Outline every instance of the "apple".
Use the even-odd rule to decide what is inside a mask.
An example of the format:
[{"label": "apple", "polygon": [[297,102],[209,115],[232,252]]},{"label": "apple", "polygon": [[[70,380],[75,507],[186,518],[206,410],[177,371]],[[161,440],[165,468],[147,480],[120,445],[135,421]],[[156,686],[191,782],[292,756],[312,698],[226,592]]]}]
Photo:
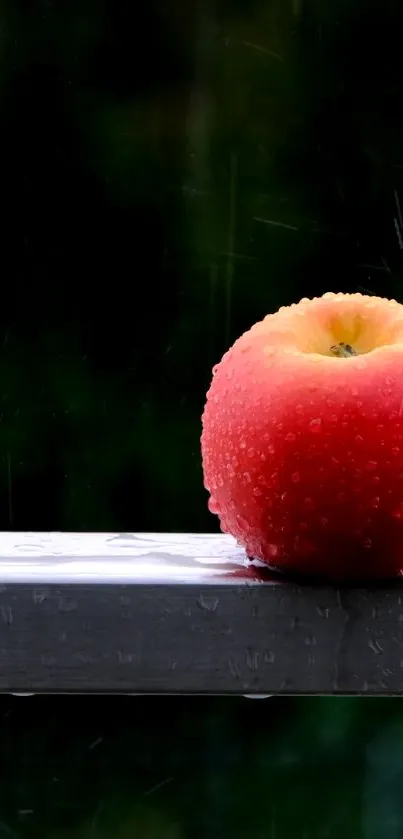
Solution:
[{"label": "apple", "polygon": [[203,415],[201,444],[204,484],[210,495],[209,510],[218,516],[222,530],[233,535],[252,557],[280,570],[336,580],[398,577],[403,567],[403,306],[395,301],[359,294],[329,293],[320,298],[306,299],[267,316],[237,340],[214,369]]}]

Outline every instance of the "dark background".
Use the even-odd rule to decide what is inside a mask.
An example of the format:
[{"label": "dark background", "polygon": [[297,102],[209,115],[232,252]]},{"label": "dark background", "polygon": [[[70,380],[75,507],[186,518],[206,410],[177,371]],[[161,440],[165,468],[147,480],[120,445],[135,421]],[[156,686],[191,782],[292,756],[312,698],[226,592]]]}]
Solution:
[{"label": "dark background", "polygon": [[[240,332],[281,305],[328,291],[367,290],[403,301],[403,223],[403,4],[398,0],[148,0],[142,3],[113,0],[3,0],[0,9],[1,286],[0,309],[0,529],[206,531],[216,529],[202,484],[199,453],[200,417],[213,366]],[[54,839],[227,839],[402,839],[403,721],[401,700],[271,699],[260,702],[243,699],[2,697],[0,704],[0,837]]]},{"label": "dark background", "polygon": [[3,697],[0,706],[0,839],[170,839],[377,839],[401,839],[403,820],[403,723],[400,699],[279,697],[256,701],[244,698],[100,697]]},{"label": "dark background", "polygon": [[1,225],[0,386],[0,529],[206,531],[216,528],[215,518],[208,514],[200,467],[200,416],[213,365],[241,331],[280,305],[330,290],[353,291],[362,288],[401,300],[402,254],[399,216],[403,190],[403,7],[399,1],[293,0],[186,0],[150,0],[142,4],[110,0],[44,0],[28,3],[4,0],[0,14]]}]

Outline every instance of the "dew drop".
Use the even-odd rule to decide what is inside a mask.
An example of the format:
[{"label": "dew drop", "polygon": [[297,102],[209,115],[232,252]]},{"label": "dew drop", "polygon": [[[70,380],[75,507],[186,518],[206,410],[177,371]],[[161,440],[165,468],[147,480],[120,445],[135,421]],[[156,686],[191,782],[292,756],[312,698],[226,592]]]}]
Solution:
[{"label": "dew drop", "polygon": [[247,445],[246,441],[243,439],[241,439],[240,443],[240,447],[241,449],[245,449]]},{"label": "dew drop", "polygon": [[338,417],[336,414],[333,414],[330,416],[330,420],[333,424],[337,423],[339,418]]},{"label": "dew drop", "polygon": [[245,517],[241,515],[237,515],[236,518],[237,523],[241,530],[248,530],[249,526],[248,522]]},{"label": "dew drop", "polygon": [[354,439],[357,444],[362,444],[363,442],[364,441],[362,436],[358,434],[357,434]]},{"label": "dew drop", "polygon": [[292,442],[296,440],[296,434],[292,432],[290,432],[285,436],[285,440],[289,442]]},{"label": "dew drop", "polygon": [[367,462],[365,467],[367,471],[374,471],[377,469],[377,465],[378,465],[376,461],[371,460]]},{"label": "dew drop", "polygon": [[393,509],[392,514],[393,517],[398,520],[403,520],[403,502],[399,502],[399,504]]},{"label": "dew drop", "polygon": [[283,502],[287,500],[288,496],[288,494],[287,492],[283,492],[280,497]]},{"label": "dew drop", "polygon": [[320,418],[313,418],[309,423],[309,431],[312,433],[320,433],[322,428],[322,419]]},{"label": "dew drop", "polygon": [[208,501],[208,506],[207,504],[209,511],[213,514],[219,514],[221,508],[219,503],[212,497],[210,497]]},{"label": "dew drop", "polygon": [[222,488],[224,484],[224,480],[221,473],[219,475],[218,473],[217,482],[218,486]]},{"label": "dew drop", "polygon": [[298,554],[307,556],[313,553],[315,549],[315,545],[313,543],[309,538],[304,535],[297,535],[294,540],[294,549]]},{"label": "dew drop", "polygon": [[366,537],[363,541],[363,547],[368,550],[369,549],[372,547],[372,540],[368,537]]},{"label": "dew drop", "polygon": [[296,471],[291,475],[291,479],[293,483],[298,483],[300,480],[300,473],[297,471]]},{"label": "dew drop", "polygon": [[270,455],[274,455],[276,450],[274,445],[272,444],[270,444],[267,449],[267,450]]},{"label": "dew drop", "polygon": [[250,447],[247,451],[247,457],[249,458],[253,458],[255,455],[255,451],[253,447]]},{"label": "dew drop", "polygon": [[371,500],[370,505],[371,508],[375,509],[379,508],[380,502],[380,498],[377,496]]},{"label": "dew drop", "polygon": [[220,400],[218,395],[215,395],[213,398],[214,403],[217,404],[218,404]]},{"label": "dew drop", "polygon": [[257,497],[259,497],[263,495],[262,491],[259,487],[255,486],[252,491],[254,496]]},{"label": "dew drop", "polygon": [[231,463],[228,463],[226,469],[227,467],[227,472],[230,478],[235,476],[235,472],[234,468]]},{"label": "dew drop", "polygon": [[394,456],[396,456],[400,454],[400,448],[395,446],[391,448],[391,454]]},{"label": "dew drop", "polygon": [[326,528],[328,526],[329,522],[328,518],[324,516],[323,515],[320,519],[320,524],[321,524],[323,528]]},{"label": "dew drop", "polygon": [[248,472],[244,472],[243,475],[243,479],[245,484],[247,484],[251,483],[251,474]]},{"label": "dew drop", "polygon": [[315,503],[313,499],[309,497],[308,497],[304,499],[304,505],[305,509],[309,511],[313,511],[315,508]]},{"label": "dew drop", "polygon": [[303,404],[297,404],[295,408],[295,412],[299,415],[301,415],[303,414],[305,409]]}]

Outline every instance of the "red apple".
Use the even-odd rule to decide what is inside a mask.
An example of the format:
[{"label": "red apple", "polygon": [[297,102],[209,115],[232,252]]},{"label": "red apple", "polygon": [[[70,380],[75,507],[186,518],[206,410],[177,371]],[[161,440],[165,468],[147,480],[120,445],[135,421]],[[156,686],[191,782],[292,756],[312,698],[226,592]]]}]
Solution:
[{"label": "red apple", "polygon": [[303,300],[266,317],[237,340],[215,368],[203,415],[202,455],[205,486],[210,494],[209,509],[219,517],[222,531],[231,533],[246,549],[247,554],[279,569],[337,579],[389,577],[399,575],[403,566],[403,306],[392,300],[355,294],[328,294],[320,298]]}]

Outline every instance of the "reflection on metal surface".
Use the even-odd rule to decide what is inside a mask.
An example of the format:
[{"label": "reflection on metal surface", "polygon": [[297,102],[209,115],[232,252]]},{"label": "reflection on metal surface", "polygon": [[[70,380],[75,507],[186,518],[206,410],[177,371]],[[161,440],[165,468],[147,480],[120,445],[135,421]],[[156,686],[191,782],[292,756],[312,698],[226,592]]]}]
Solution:
[{"label": "reflection on metal surface", "polygon": [[19,533],[7,532],[0,534],[0,584],[16,582],[45,584],[56,583],[179,583],[234,583],[257,584],[271,580],[261,563],[247,560],[245,554],[232,537],[221,534],[206,535],[202,534],[68,533]]}]

